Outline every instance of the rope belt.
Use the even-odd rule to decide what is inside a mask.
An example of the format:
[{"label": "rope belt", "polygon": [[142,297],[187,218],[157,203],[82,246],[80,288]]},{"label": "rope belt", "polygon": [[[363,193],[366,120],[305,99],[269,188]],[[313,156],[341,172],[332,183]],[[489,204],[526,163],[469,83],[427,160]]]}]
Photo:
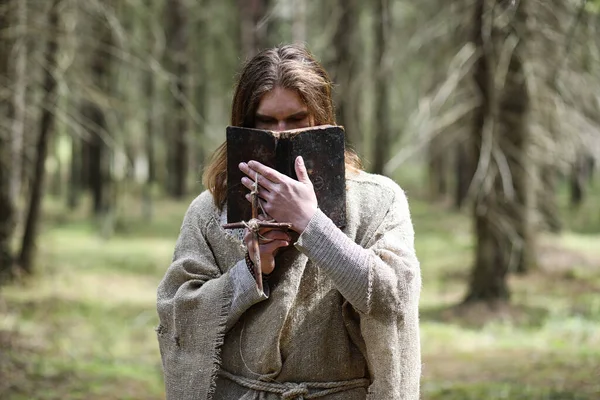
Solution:
[{"label": "rope belt", "polygon": [[[306,382],[300,383],[286,382],[282,383],[278,382],[268,382],[260,381],[245,377],[235,375],[221,369],[219,373],[222,377],[227,379],[243,387],[257,391],[272,393],[281,395],[281,398],[285,400],[305,400],[319,398],[332,394],[346,391],[362,387],[367,388],[371,382],[365,378],[343,381],[321,382]],[[310,393],[311,389],[315,392]]]}]

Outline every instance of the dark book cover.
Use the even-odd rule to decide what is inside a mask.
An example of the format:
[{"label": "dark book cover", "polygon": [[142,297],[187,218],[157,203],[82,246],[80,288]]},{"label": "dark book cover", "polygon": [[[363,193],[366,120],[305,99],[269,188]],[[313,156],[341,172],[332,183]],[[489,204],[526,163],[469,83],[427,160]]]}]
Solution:
[{"label": "dark book cover", "polygon": [[296,157],[302,155],[305,165],[314,188],[320,209],[340,228],[346,225],[345,155],[344,129],[340,126],[325,125],[280,132],[238,127],[227,127],[227,205],[228,223],[251,220],[251,204],[245,199],[248,189],[241,184],[241,178],[245,175],[238,168],[239,163],[255,160],[297,180],[294,165]]}]

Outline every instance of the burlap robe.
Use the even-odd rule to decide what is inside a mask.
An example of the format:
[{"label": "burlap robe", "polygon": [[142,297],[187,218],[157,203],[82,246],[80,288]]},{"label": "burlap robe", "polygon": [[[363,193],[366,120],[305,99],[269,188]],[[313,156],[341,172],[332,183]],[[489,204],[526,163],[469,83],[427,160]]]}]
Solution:
[{"label": "burlap robe", "polygon": [[[162,358],[168,399],[211,399],[218,383],[217,397],[229,390],[222,385],[231,385],[229,392],[248,399],[275,399],[279,397],[244,389],[225,379],[217,379],[223,350],[223,367],[234,373],[254,378],[288,382],[353,379],[363,375],[371,381],[367,393],[362,389],[322,398],[331,399],[419,399],[420,347],[418,328],[418,303],[421,280],[413,243],[414,235],[405,195],[395,183],[384,177],[361,173],[347,179],[347,225],[343,231],[346,237],[368,250],[368,281],[362,293],[342,295],[337,289],[332,262],[337,261],[343,273],[352,274],[352,268],[345,269],[340,257],[347,243],[339,238],[324,242],[338,249],[330,254],[312,254],[310,248],[319,246],[326,229],[300,239],[294,248],[286,250],[279,259],[270,298],[250,308],[226,336],[225,328],[231,302],[232,284],[228,270],[245,255],[241,241],[220,228],[219,211],[214,207],[210,194],[205,192],[194,201],[186,214],[172,263],[158,289],[158,308],[160,324],[157,330]],[[331,322],[311,336],[319,316]],[[321,260],[321,264],[310,261],[311,257]],[[303,358],[303,351],[312,355]]]}]

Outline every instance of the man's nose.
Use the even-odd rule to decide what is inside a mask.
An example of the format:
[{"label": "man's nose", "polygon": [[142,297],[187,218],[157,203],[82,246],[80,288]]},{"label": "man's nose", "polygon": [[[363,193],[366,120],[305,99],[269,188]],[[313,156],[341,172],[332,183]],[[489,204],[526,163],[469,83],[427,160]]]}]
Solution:
[{"label": "man's nose", "polygon": [[277,124],[276,131],[283,131],[287,130],[287,125],[285,120],[281,120],[283,121],[278,121]]}]

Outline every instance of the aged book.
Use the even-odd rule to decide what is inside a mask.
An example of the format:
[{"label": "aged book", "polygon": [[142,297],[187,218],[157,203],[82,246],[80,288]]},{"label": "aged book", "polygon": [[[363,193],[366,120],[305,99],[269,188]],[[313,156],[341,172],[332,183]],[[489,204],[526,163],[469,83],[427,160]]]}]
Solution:
[{"label": "aged book", "polygon": [[244,196],[250,191],[241,184],[241,179],[244,175],[238,168],[239,163],[255,160],[297,180],[294,163],[297,156],[302,156],[315,191],[320,209],[339,227],[345,226],[346,221],[345,161],[344,156],[345,152],[344,129],[340,126],[324,125],[315,127],[279,132],[229,126],[227,131],[227,214],[229,223],[247,221],[251,218],[251,206]]}]

